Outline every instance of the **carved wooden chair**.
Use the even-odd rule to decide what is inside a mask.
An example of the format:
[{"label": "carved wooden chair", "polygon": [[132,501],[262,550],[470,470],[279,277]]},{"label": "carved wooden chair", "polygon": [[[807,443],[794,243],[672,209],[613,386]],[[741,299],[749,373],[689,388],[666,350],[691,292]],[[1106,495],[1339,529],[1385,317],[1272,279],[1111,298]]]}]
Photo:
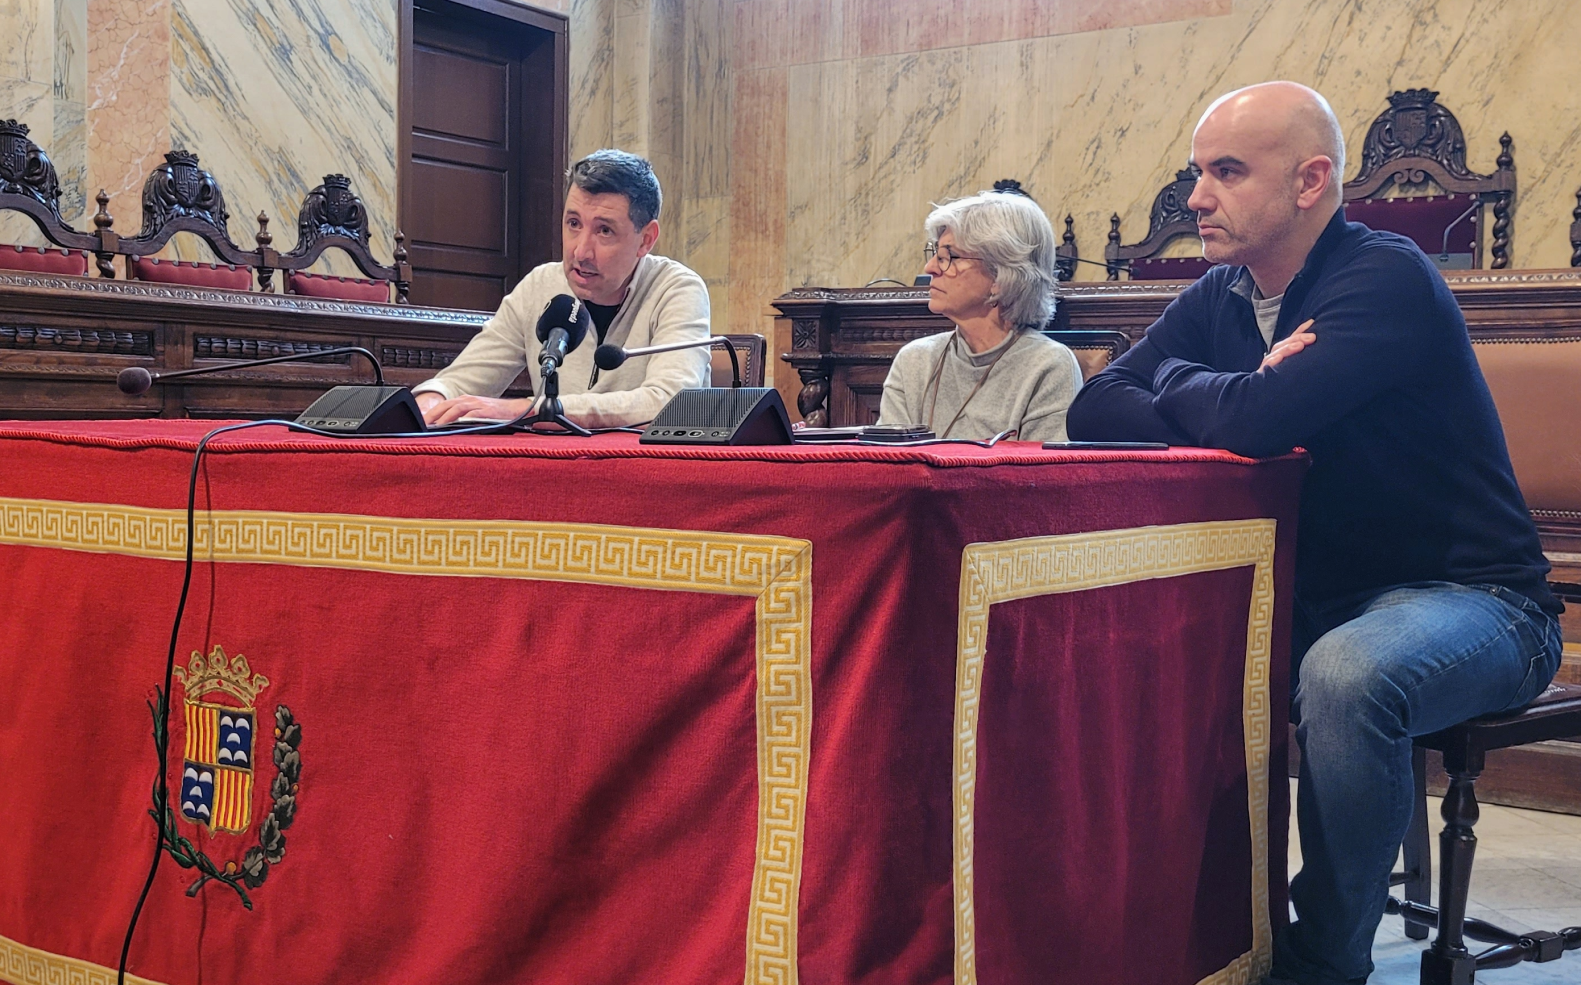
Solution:
[{"label": "carved wooden chair", "polygon": [[[263,290],[270,291],[273,269],[284,272],[286,292],[306,296],[389,303],[393,284],[396,303],[407,305],[411,274],[402,232],[396,231],[392,266],[381,265],[372,255],[369,245],[369,222],[366,209],[345,175],[331,174],[306,195],[298,217],[298,243],[289,253],[279,254],[270,249],[272,237],[267,230],[268,218],[260,213],[260,283]],[[336,277],[312,273],[307,270],[326,250],[334,248],[347,253],[367,279]]]},{"label": "carved wooden chair", "polygon": [[0,245],[0,269],[84,276],[89,273],[89,253],[95,254],[101,276],[113,277],[113,260],[117,237],[110,230],[111,220],[104,210],[109,198],[101,191],[98,197],[99,213],[95,217],[96,233],[79,232],[66,223],[58,206],[61,194],[57,172],[46,153],[28,137],[29,127],[14,120],[0,120],[0,209],[27,214],[45,238],[59,249]]},{"label": "carved wooden chair", "polygon": [[1056,249],[1057,278],[1061,282],[1067,282],[1073,279],[1077,262],[1081,262],[1073,228],[1073,216],[1068,213],[1065,218],[1061,244]]},{"label": "carved wooden chair", "polygon": [[[741,385],[745,387],[763,387],[766,373],[766,338],[758,334],[726,334],[721,336],[729,340],[731,345],[736,351],[740,363]],[[733,380],[732,369],[729,354],[720,348],[712,348],[711,353],[711,387],[731,387]]]},{"label": "carved wooden chair", "polygon": [[[1459,122],[1449,110],[1437,102],[1438,92],[1426,89],[1410,89],[1389,94],[1390,107],[1374,120],[1363,142],[1359,174],[1343,186],[1347,218],[1377,229],[1399,233],[1410,238],[1442,267],[1481,269],[1484,265],[1482,227],[1487,206],[1493,213],[1490,266],[1497,270],[1508,266],[1510,216],[1517,187],[1509,132],[1502,134],[1495,172],[1484,176],[1467,168],[1465,139]],[[1416,194],[1386,199],[1378,197],[1392,185],[1404,191],[1423,188],[1430,179],[1445,195]]]},{"label": "carved wooden chair", "polygon": [[[145,181],[142,194],[142,230],[134,237],[120,239],[118,252],[126,256],[127,278],[132,279],[243,291],[252,289],[254,268],[260,264],[258,251],[244,251],[232,241],[228,228],[229,216],[221,189],[211,173],[201,168],[197,154],[176,148],[165,155],[165,162],[155,167]],[[216,263],[163,260],[153,258],[177,232],[189,232],[200,238],[220,261]]]},{"label": "carved wooden chair", "polygon": [[[1516,713],[1483,717],[1416,740],[1413,754],[1416,806],[1404,846],[1406,871],[1393,875],[1391,884],[1405,886],[1406,899],[1388,898],[1386,912],[1404,917],[1408,937],[1426,939],[1429,928],[1438,929],[1431,946],[1422,956],[1420,985],[1458,985],[1475,980],[1483,970],[1508,967],[1527,961],[1543,963],[1560,959],[1566,951],[1581,949],[1581,925],[1557,931],[1514,932],[1466,914],[1476,842],[1474,827],[1479,815],[1474,783],[1484,769],[1488,751],[1581,735],[1581,686],[1553,684],[1529,706]],[[1440,835],[1440,891],[1438,908],[1426,905],[1432,877],[1426,811],[1426,751],[1440,751],[1449,781],[1441,811],[1445,825]],[[1474,955],[1466,945],[1467,938],[1495,945]]]},{"label": "carved wooden chair", "polygon": [[[1581,685],[1554,685],[1523,711],[1478,719],[1417,740],[1413,752],[1416,810],[1404,844],[1405,869],[1390,880],[1403,888],[1403,898],[1389,901],[1388,911],[1406,918],[1406,935],[1422,941],[1435,925],[1439,930],[1431,950],[1424,954],[1421,981],[1426,985],[1471,981],[1470,973],[1531,961],[1554,961],[1562,951],[1581,948],[1581,926],[1553,933],[1514,934],[1487,922],[1465,917],[1476,837],[1477,805],[1474,786],[1490,751],[1581,735]],[[1515,330],[1496,336],[1474,338],[1473,348],[1507,434],[1512,467],[1545,546],[1581,535],[1581,459],[1553,453],[1581,413],[1581,333],[1549,334]],[[1428,907],[1432,877],[1426,797],[1426,751],[1440,751],[1450,784],[1442,808],[1441,861],[1439,907]],[[1473,956],[1465,945],[1465,937],[1496,945],[1482,954]]]},{"label": "carved wooden chair", "polygon": [[1572,214],[1574,220],[1570,228],[1570,241],[1572,249],[1571,267],[1581,267],[1581,189],[1576,192],[1577,205]]},{"label": "carved wooden chair", "polygon": [[1129,337],[1123,332],[1115,330],[1079,330],[1045,329],[1043,335],[1068,347],[1076,358],[1085,381],[1104,369],[1127,350],[1131,343]]},{"label": "carved wooden chair", "polygon": [[1201,256],[1169,258],[1159,256],[1167,244],[1181,236],[1197,236],[1196,213],[1186,205],[1200,173],[1193,165],[1177,172],[1175,180],[1165,185],[1155,197],[1150,213],[1148,234],[1138,243],[1126,245],[1121,244],[1120,217],[1113,213],[1105,252],[1108,280],[1118,280],[1120,271],[1127,270],[1131,280],[1190,282],[1198,278],[1214,265]]},{"label": "carved wooden chair", "polygon": [[[1056,247],[1057,279],[1062,282],[1073,280],[1076,265],[1080,260],[1073,228],[1073,216],[1068,213],[1064,220],[1065,227],[1060,245]],[[1030,194],[1024,190],[1018,179],[1000,179],[993,183],[992,190],[996,192],[1016,194],[1031,198]]]}]

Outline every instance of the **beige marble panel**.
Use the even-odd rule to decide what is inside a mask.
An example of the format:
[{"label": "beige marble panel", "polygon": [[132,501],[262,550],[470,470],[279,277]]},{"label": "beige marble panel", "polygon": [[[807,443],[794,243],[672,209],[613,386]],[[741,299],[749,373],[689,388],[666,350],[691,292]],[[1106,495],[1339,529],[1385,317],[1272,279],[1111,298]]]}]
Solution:
[{"label": "beige marble panel", "polygon": [[29,126],[29,136],[48,152],[51,148],[53,131],[53,103],[51,87],[47,81],[34,81],[0,76],[0,118],[16,120]]},{"label": "beige marble panel", "polygon": [[614,17],[613,46],[621,54],[612,67],[612,106],[611,145],[638,154],[647,155],[651,117],[650,88],[659,67],[651,59],[652,25],[647,4],[636,5],[632,0],[621,0]]},{"label": "beige marble panel", "polygon": [[[1501,129],[1513,133],[1520,184],[1512,252],[1514,267],[1553,266],[1568,263],[1567,229],[1581,167],[1581,100],[1573,87],[1555,84],[1581,47],[1581,23],[1565,0],[1512,3],[1257,0],[1238,4],[1227,16],[792,67],[788,85],[786,283],[857,285],[879,276],[908,278],[929,202],[973,192],[1001,177],[1019,177],[1055,220],[1071,211],[1083,257],[1100,260],[1111,211],[1120,213],[1127,242],[1141,238],[1153,196],[1188,159],[1191,129],[1211,98],[1236,86],[1273,78],[1294,78],[1329,94],[1355,152],[1390,90],[1421,85],[1436,87],[1467,130],[1471,167],[1491,171]],[[735,282],[732,303],[741,311],[754,304]],[[1082,265],[1080,279],[1102,278],[1103,270]]]},{"label": "beige marble panel", "polygon": [[569,15],[569,61],[570,85],[569,108],[570,156],[573,161],[599,148],[610,146],[614,140],[614,71],[615,67],[614,24],[615,0],[571,0]]},{"label": "beige marble panel", "polygon": [[[395,178],[396,23],[394,6],[381,0],[175,0],[172,21],[170,110],[174,143],[197,152],[226,194],[232,239],[244,248],[253,246],[259,210],[269,213],[276,248],[287,250],[295,243],[295,219],[305,194],[329,173],[347,174],[369,213],[371,251],[382,262],[390,262],[396,213]],[[356,268],[337,250],[324,269],[350,275]],[[186,257],[193,247],[178,244],[173,253]]]},{"label": "beige marble panel", "polygon": [[55,0],[54,7],[52,79],[55,99],[79,103],[86,102],[87,59],[87,0]]},{"label": "beige marble panel", "polygon": [[132,235],[140,225],[140,193],[145,176],[170,148],[170,0],[95,0],[87,8],[87,39],[86,108],[88,189],[106,189],[111,199],[109,208],[119,231]]},{"label": "beige marble panel", "polygon": [[[0,118],[15,119],[29,126],[29,137],[48,152],[52,143],[54,120],[50,86],[46,83],[0,77]],[[48,243],[30,219],[20,213],[0,211],[0,243],[30,246],[44,246]]]},{"label": "beige marble panel", "polygon": [[86,101],[87,81],[87,0],[55,0],[53,79],[53,133],[49,149],[59,177],[62,191],[61,210],[68,222],[81,226],[88,213]]},{"label": "beige marble panel", "polygon": [[52,79],[55,25],[54,0],[0,0],[0,31],[4,32],[5,44],[0,46],[0,77],[50,84]]},{"label": "beige marble panel", "polygon": [[737,73],[734,81],[730,225],[731,246],[728,270],[729,300],[727,331],[772,333],[767,301],[786,289],[787,161],[787,76],[784,67]]},{"label": "beige marble panel", "polygon": [[730,59],[733,19],[733,0],[691,0],[687,3],[684,30],[685,77],[681,116],[684,133],[682,142],[684,191],[688,198],[728,196],[731,131],[730,106]]},{"label": "beige marble panel", "polygon": [[53,106],[53,131],[50,147],[51,159],[55,166],[61,187],[60,210],[67,223],[85,231],[93,228],[89,217],[94,210],[90,206],[92,199],[86,194],[86,154],[87,130],[84,104],[54,99]]}]

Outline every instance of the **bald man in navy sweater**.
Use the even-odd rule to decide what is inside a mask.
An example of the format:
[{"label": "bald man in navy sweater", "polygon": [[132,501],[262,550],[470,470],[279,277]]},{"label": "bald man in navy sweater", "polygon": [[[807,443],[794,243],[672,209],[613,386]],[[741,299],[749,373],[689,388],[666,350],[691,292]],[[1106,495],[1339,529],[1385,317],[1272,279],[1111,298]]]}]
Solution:
[{"label": "bald man in navy sweater", "polygon": [[1315,985],[1365,982],[1393,863],[1412,815],[1411,739],[1477,716],[1520,707],[1542,692],[1560,665],[1559,604],[1546,586],[1547,563],[1513,473],[1495,407],[1473,354],[1463,316],[1438,271],[1409,239],[1346,222],[1342,208],[1343,136],[1327,101],[1305,86],[1278,81],[1231,92],[1211,105],[1194,131],[1191,159],[1202,173],[1190,198],[1207,258],[1219,265],[1179,295],[1139,344],[1086,384],[1068,412],[1072,439],[1165,441],[1267,457],[1301,446],[1311,453],[1298,530],[1292,711],[1303,756],[1297,801],[1303,867],[1290,885],[1297,918],[1276,940],[1273,980]]}]

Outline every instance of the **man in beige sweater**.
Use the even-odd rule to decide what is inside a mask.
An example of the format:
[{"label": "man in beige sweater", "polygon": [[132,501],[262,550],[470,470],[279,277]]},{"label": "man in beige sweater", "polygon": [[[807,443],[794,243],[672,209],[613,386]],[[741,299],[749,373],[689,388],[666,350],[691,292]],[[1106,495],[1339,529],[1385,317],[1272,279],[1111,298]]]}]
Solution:
[{"label": "man in beige sweater", "polygon": [[597,330],[565,358],[558,375],[564,414],[585,427],[616,427],[649,422],[679,390],[706,386],[711,360],[706,346],[630,359],[613,371],[599,371],[592,356],[599,343],[610,343],[630,348],[700,339],[710,336],[710,303],[704,280],[683,264],[651,253],[659,236],[660,186],[647,160],[618,150],[599,150],[573,165],[562,219],[563,261],[541,264],[525,276],[454,362],[432,379],[412,388],[428,425],[448,424],[464,417],[514,419],[529,411],[532,401],[498,398],[524,368],[531,368],[534,394],[542,394],[536,327],[540,315],[556,295],[571,294],[585,302]]}]

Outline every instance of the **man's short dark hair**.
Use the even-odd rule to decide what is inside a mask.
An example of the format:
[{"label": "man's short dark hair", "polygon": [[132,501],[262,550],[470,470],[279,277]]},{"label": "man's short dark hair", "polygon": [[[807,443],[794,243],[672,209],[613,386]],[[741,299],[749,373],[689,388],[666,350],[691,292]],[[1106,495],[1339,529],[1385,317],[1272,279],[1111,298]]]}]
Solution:
[{"label": "man's short dark hair", "polygon": [[660,185],[650,163],[642,157],[616,149],[601,149],[576,162],[568,173],[570,183],[588,195],[619,194],[628,198],[628,210],[634,229],[641,230],[659,215],[662,202]]}]

